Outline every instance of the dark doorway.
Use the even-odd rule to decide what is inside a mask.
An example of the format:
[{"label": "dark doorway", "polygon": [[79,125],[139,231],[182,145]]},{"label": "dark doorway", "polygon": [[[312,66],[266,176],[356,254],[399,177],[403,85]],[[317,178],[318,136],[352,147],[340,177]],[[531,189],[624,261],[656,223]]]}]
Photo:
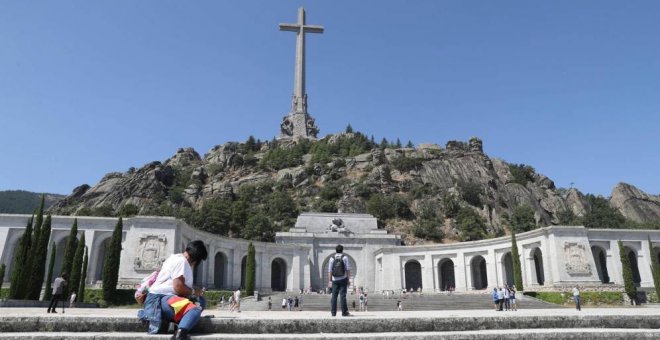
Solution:
[{"label": "dark doorway", "polygon": [[487,288],[488,284],[487,271],[486,261],[481,255],[474,257],[471,261],[471,271],[473,287],[478,290]]},{"label": "dark doorway", "polygon": [[215,254],[214,273],[214,284],[215,288],[223,288],[225,284],[225,279],[224,281],[225,273],[225,265],[226,257],[223,253],[219,252]]},{"label": "dark doorway", "polygon": [[454,264],[452,260],[448,259],[445,259],[440,262],[439,270],[440,286],[440,290],[443,291],[449,290],[451,288],[453,291],[455,288],[455,281]]},{"label": "dark doorway", "polygon": [[286,291],[286,264],[284,260],[280,258],[277,258],[272,261],[271,270],[271,289],[274,291]]},{"label": "dark doorway", "polygon": [[406,263],[404,267],[405,273],[405,287],[409,292],[412,287],[412,291],[417,291],[418,287],[420,290],[422,287],[422,277],[421,266],[419,262],[415,260],[411,260]]},{"label": "dark doorway", "polygon": [[535,269],[536,281],[538,285],[544,285],[544,276],[543,259],[541,250],[537,247],[533,252],[533,259],[535,267]]},{"label": "dark doorway", "polygon": [[641,278],[638,266],[637,257],[636,253],[632,250],[628,248],[625,248],[628,254],[628,256],[632,272],[633,278],[633,282],[634,282],[636,286],[640,286],[641,280]]},{"label": "dark doorway", "polygon": [[245,256],[242,258],[241,265],[241,273],[240,288],[245,288],[246,278],[246,268],[247,256]]},{"label": "dark doorway", "polygon": [[594,261],[599,279],[603,283],[609,283],[609,277],[607,267],[606,254],[604,249],[598,246],[593,246],[591,248]]}]

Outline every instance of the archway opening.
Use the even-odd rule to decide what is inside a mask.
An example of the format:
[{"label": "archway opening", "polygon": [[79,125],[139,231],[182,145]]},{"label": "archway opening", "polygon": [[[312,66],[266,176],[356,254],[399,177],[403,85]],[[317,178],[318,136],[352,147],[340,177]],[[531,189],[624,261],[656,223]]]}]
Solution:
[{"label": "archway opening", "polygon": [[609,283],[610,281],[607,266],[606,253],[604,249],[598,246],[592,246],[591,249],[594,261],[599,279],[602,283]]},{"label": "archway opening", "polygon": [[286,291],[286,271],[287,273],[286,263],[283,259],[279,258],[275,258],[272,262],[271,267],[271,289],[274,291]]},{"label": "archway opening", "polygon": [[487,288],[488,284],[487,272],[486,261],[482,256],[479,255],[472,258],[471,263],[471,268],[472,284],[474,289],[478,290]]},{"label": "archway opening", "polygon": [[[103,267],[107,252],[111,242],[111,237],[108,237],[98,245],[97,255],[96,262],[95,271],[93,280],[96,281],[102,280]],[[64,240],[62,246],[58,245],[56,250],[58,255],[56,259],[55,268],[58,268],[57,264],[58,258],[62,261],[64,249],[60,249],[66,244]],[[54,269],[53,276],[56,273],[60,272]],[[60,257],[60,250],[62,251],[62,255]]]},{"label": "archway opening", "polygon": [[533,252],[533,258],[535,269],[534,273],[536,277],[535,277],[537,285],[544,285],[545,278],[544,277],[543,259],[541,250],[539,248],[535,248]]},{"label": "archway opening", "polygon": [[222,252],[218,252],[215,256],[214,261],[214,285],[216,289],[225,287],[225,271],[227,258]]},{"label": "archway opening", "polygon": [[404,267],[405,275],[405,287],[409,292],[411,288],[414,291],[421,290],[422,286],[422,279],[421,264],[415,260],[411,260],[406,263]]},{"label": "archway opening", "polygon": [[638,266],[637,255],[634,250],[631,249],[626,247],[625,249],[627,253],[632,271],[633,281],[636,286],[640,286],[641,280],[641,278]]},{"label": "archway opening", "polygon": [[440,262],[439,268],[440,288],[441,291],[451,290],[455,290],[455,279],[454,264],[451,259],[445,259]]},{"label": "archway opening", "polygon": [[505,285],[509,286],[513,286],[515,282],[514,281],[513,265],[512,256],[511,252],[508,252],[503,256],[502,261],[502,265],[504,276],[504,281]]}]

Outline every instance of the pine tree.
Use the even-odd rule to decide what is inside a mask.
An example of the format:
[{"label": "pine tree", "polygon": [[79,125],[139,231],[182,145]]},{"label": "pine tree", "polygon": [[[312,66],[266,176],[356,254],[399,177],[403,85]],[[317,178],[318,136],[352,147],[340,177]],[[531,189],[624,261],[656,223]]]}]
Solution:
[{"label": "pine tree", "polygon": [[33,257],[32,269],[28,287],[28,294],[25,298],[32,300],[38,300],[43,286],[45,268],[48,252],[48,243],[50,238],[52,218],[50,214],[48,214],[42,225],[37,243],[34,244],[32,253]]},{"label": "pine tree", "polygon": [[522,274],[521,263],[518,250],[516,238],[515,233],[512,233],[512,248],[511,253],[513,265],[513,269],[514,283],[517,291],[523,291],[523,285]]},{"label": "pine tree", "polygon": [[399,138],[396,139],[395,147],[398,148],[402,148],[402,144]]},{"label": "pine tree", "polygon": [[85,235],[83,232],[82,234],[76,250],[72,265],[69,283],[69,292],[77,292],[79,285],[81,277],[81,270],[83,259],[85,247]]},{"label": "pine tree", "polygon": [[411,140],[409,140],[406,146],[408,148],[414,148],[414,145]]},{"label": "pine tree", "polygon": [[108,245],[107,256],[104,261],[102,278],[103,284],[103,299],[107,302],[112,302],[115,295],[117,283],[118,283],[118,275],[120,262],[121,248],[123,221],[121,217],[120,217],[113,232],[110,244]]},{"label": "pine tree", "polygon": [[2,292],[1,288],[3,283],[4,283],[4,279],[6,268],[5,264],[4,263],[0,265],[0,300],[2,297]]},{"label": "pine tree", "polygon": [[86,246],[85,248],[84,257],[82,267],[82,273],[79,286],[78,295],[77,297],[78,301],[83,302],[84,300],[85,287],[87,274],[88,266],[88,251]]},{"label": "pine tree", "polygon": [[248,250],[246,264],[246,295],[250,296],[253,295],[255,284],[255,276],[256,272],[255,263],[255,248],[251,241],[248,246]]},{"label": "pine tree", "polygon": [[383,138],[380,143],[379,147],[382,149],[388,148],[390,145],[387,139],[385,138]]},{"label": "pine tree", "polygon": [[353,133],[353,129],[351,125],[352,124],[348,124],[345,130],[346,133]]},{"label": "pine tree", "polygon": [[70,274],[71,272],[72,264],[75,253],[77,247],[78,239],[77,241],[78,227],[77,218],[75,218],[70,231],[64,252],[64,255],[61,269],[60,274],[65,273]]},{"label": "pine tree", "polygon": [[51,247],[50,258],[47,275],[46,280],[46,286],[45,290],[44,301],[48,301],[52,297],[52,293],[51,282],[52,284],[54,266],[56,254],[56,246],[54,242],[52,242]]},{"label": "pine tree", "polygon": [[660,298],[660,265],[657,258],[654,253],[653,246],[649,235],[648,237],[648,242],[649,250],[651,261],[651,269],[655,288],[656,294],[657,297]]},{"label": "pine tree", "polygon": [[33,217],[28,219],[25,231],[19,240],[19,245],[14,257],[12,268],[12,273],[10,286],[9,299],[17,299],[22,297],[24,292],[25,286],[24,282],[21,281],[24,277],[23,273],[28,270],[25,267],[30,253]]},{"label": "pine tree", "polygon": [[623,273],[623,276],[625,291],[632,303],[636,303],[637,290],[633,280],[633,276],[632,271],[631,264],[622,242],[619,239],[618,244]]}]

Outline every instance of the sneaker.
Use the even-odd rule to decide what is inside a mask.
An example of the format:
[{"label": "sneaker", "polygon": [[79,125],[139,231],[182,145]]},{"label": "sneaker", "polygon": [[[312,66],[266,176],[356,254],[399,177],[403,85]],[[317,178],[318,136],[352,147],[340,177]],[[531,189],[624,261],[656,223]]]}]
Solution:
[{"label": "sneaker", "polygon": [[352,314],[348,313],[344,313],[343,312],[342,317],[349,317],[354,316]]}]

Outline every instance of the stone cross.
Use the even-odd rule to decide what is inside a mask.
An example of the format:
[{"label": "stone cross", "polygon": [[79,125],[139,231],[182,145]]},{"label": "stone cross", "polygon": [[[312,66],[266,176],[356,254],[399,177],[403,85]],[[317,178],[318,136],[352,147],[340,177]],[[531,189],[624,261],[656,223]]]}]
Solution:
[{"label": "stone cross", "polygon": [[291,114],[298,113],[307,114],[307,96],[305,90],[305,33],[323,33],[324,29],[322,26],[306,25],[305,22],[305,12],[303,7],[298,8],[298,22],[294,24],[288,23],[279,24],[280,31],[290,31],[298,33],[297,34],[295,70],[294,87]]}]

